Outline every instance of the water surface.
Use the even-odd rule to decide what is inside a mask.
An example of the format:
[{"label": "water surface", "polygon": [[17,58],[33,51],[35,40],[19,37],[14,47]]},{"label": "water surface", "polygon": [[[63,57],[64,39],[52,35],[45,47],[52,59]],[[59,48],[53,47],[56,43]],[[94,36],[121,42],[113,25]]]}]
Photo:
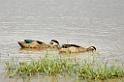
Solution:
[{"label": "water surface", "polygon": [[[99,61],[105,62],[107,61],[111,64],[115,63],[116,60],[120,60],[118,64],[121,64],[121,62],[124,62],[123,57],[124,59],[124,45],[123,47],[124,41],[124,9],[124,1],[122,0],[116,1],[118,0],[93,0],[95,1],[89,0],[76,0],[78,1],[72,0],[36,0],[23,0],[19,1],[15,0],[4,0],[0,1],[0,11],[1,9],[0,16],[0,48],[1,62],[7,61],[11,61],[12,57],[13,58],[17,61],[30,60],[30,57],[35,58],[44,57],[45,52],[47,51],[42,51],[32,52],[28,53],[27,51],[24,52],[20,51],[20,47],[17,43],[17,41],[22,41],[25,39],[29,39],[40,40],[46,43],[49,43],[51,39],[55,39],[59,41],[61,45],[62,44],[67,43],[72,43],[80,45],[84,47],[88,47],[92,45],[96,46],[98,54],[100,55],[96,54],[95,55]],[[83,53],[81,54],[77,54],[75,57],[82,59],[80,60],[87,59],[87,53]],[[0,81],[3,82],[3,80]],[[57,52],[52,52],[55,53]]]}]

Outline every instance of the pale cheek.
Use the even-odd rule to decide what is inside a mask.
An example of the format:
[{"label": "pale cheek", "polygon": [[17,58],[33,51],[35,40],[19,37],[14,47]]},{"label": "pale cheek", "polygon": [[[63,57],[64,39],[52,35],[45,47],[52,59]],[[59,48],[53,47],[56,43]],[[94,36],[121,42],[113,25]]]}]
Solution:
[{"label": "pale cheek", "polygon": [[53,46],[57,46],[56,42],[55,44],[54,42]]}]

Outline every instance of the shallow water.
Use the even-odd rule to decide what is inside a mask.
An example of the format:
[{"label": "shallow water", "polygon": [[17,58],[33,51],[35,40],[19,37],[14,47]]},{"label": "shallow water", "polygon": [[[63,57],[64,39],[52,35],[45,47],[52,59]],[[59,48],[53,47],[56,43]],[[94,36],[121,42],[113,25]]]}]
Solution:
[{"label": "shallow water", "polygon": [[[88,47],[92,45],[93,45],[97,48],[97,52],[100,55],[96,54],[95,53],[95,57],[100,61],[104,62],[108,61],[110,64],[114,64],[118,59],[118,62],[119,66],[123,61],[124,63],[123,57],[124,59],[124,45],[123,47],[124,41],[124,20],[124,4],[123,6],[124,2],[123,0],[115,1],[117,0],[98,0],[100,1],[94,0],[95,1],[89,0],[77,0],[75,3],[75,0],[59,0],[61,1],[55,0],[36,0],[38,1],[33,0],[27,1],[29,0],[20,0],[22,1],[13,0],[11,1],[8,0],[4,1],[0,1],[0,11],[1,9],[0,16],[0,48],[1,62],[7,61],[11,61],[13,57],[16,62],[27,60],[30,60],[30,57],[38,59],[40,57],[44,57],[45,52],[47,51],[20,51],[20,47],[17,43],[17,41],[22,41],[25,39],[29,39],[40,40],[46,43],[49,43],[51,39],[55,39],[59,41],[61,45],[62,44],[67,43],[72,43],[80,45],[84,47]],[[82,59],[87,59],[87,53],[81,53],[83,54],[78,54],[73,56]],[[58,53],[56,52],[51,52],[54,53]],[[4,80],[0,80],[2,82]]]}]

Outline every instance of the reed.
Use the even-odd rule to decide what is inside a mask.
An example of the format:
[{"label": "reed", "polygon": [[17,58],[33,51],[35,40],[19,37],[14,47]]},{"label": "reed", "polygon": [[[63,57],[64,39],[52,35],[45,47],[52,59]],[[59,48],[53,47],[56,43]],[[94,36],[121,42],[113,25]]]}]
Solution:
[{"label": "reed", "polygon": [[123,62],[121,68],[120,66],[112,65],[108,65],[107,61],[106,63],[104,63],[96,61],[95,57],[94,56],[93,54],[92,57],[92,61],[88,60],[89,61],[82,61],[82,63],[79,62],[78,59],[69,57],[68,58],[64,58],[60,56],[52,57],[51,58],[51,54],[47,53],[44,58],[39,58],[39,60],[30,59],[32,60],[30,62],[26,62],[26,61],[18,63],[10,62],[6,62],[5,64],[8,71],[7,76],[12,77],[18,76],[21,77],[31,77],[37,74],[42,73],[49,75],[66,74],[72,75],[70,74],[72,74],[78,77],[78,79],[85,79],[89,81],[94,80],[103,80],[115,78],[120,78],[124,77],[124,66]]}]

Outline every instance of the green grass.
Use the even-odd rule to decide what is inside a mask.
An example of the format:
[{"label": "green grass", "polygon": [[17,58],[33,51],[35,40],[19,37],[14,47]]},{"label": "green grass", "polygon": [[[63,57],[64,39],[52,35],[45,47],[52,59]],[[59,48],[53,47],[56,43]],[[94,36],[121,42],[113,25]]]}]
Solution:
[{"label": "green grass", "polygon": [[41,58],[38,60],[31,59],[31,62],[21,62],[18,64],[11,62],[6,62],[6,67],[8,71],[8,75],[9,77],[18,76],[24,77],[25,75],[25,77],[28,76],[32,76],[38,73],[45,73],[49,75],[55,75],[59,73],[66,73],[70,74],[73,69],[75,65],[76,64],[75,59],[67,58],[61,58],[61,56],[58,56],[54,58],[50,58],[47,54],[44,58]]},{"label": "green grass", "polygon": [[76,75],[74,76],[82,79],[85,79],[89,81],[94,80],[103,80],[115,78],[119,78],[124,77],[124,67],[123,63],[121,67],[114,66],[116,65],[111,65],[111,66],[106,63],[97,62],[94,57],[93,55],[93,59],[91,62],[90,60],[86,61],[82,61],[82,63],[79,62],[78,59],[73,58],[69,57],[68,58],[64,58],[60,56],[50,58],[51,54],[48,54],[48,52],[44,58],[40,58],[37,60],[31,59],[31,61],[30,62],[26,62],[26,61],[18,63],[12,62],[7,62],[5,63],[7,70],[8,71],[7,76],[12,77],[17,77],[15,76],[24,77],[30,77],[36,75],[38,73],[43,73],[49,75],[66,74],[73,75],[71,74]]},{"label": "green grass", "polygon": [[115,78],[119,77],[123,77],[124,75],[124,69],[123,71],[124,66],[123,68],[117,67],[113,65],[112,66],[108,66],[106,62],[105,64],[100,63],[96,62],[98,63],[94,63],[97,65],[93,65],[93,63],[89,63],[85,62],[85,63],[78,67],[78,69],[77,73],[78,77],[82,77],[83,79],[92,80],[102,80]]}]

